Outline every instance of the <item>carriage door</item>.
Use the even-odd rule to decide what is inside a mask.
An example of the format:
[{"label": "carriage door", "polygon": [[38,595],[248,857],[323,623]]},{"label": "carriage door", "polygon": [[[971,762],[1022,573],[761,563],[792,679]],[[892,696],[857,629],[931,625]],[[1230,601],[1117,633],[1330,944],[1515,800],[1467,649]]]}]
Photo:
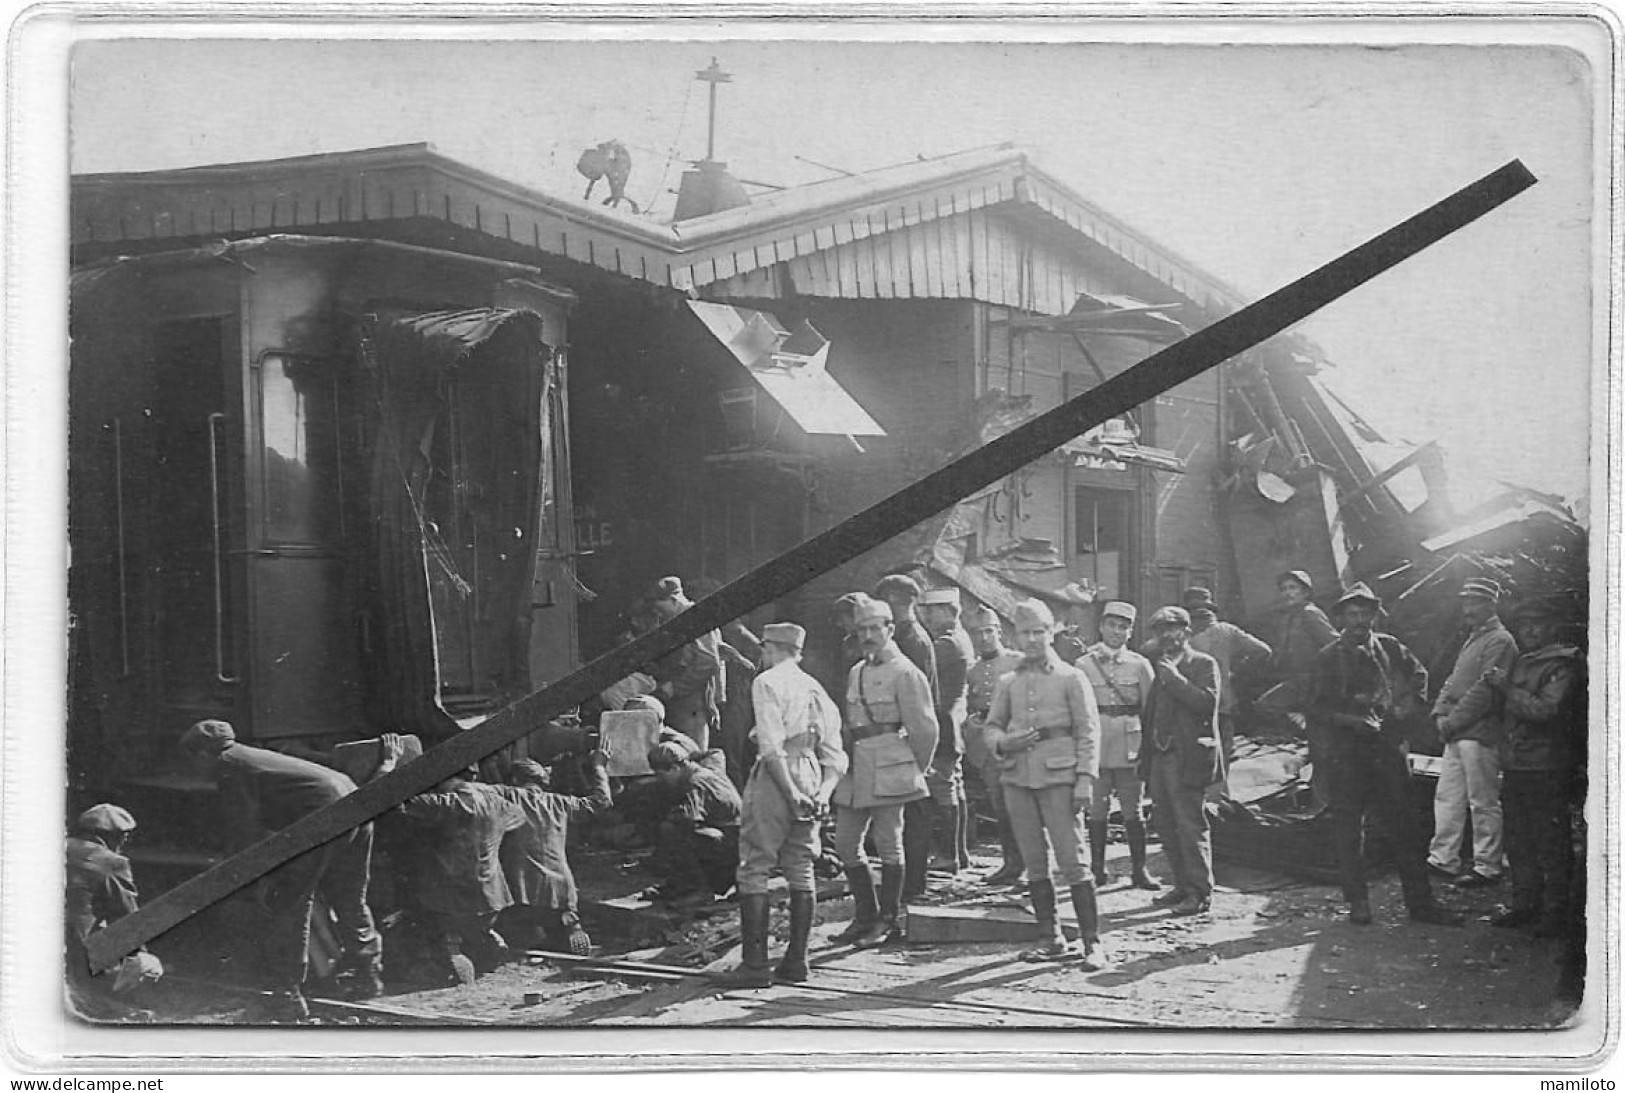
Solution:
[{"label": "carriage door", "polygon": [[249,460],[251,507],[249,554],[252,609],[250,640],[255,733],[258,738],[337,733],[352,735],[362,727],[358,651],[360,622],[346,567],[346,537],[352,517],[346,510],[346,494],[358,485],[347,479],[346,388],[333,361],[270,351],[253,366],[258,443]]}]

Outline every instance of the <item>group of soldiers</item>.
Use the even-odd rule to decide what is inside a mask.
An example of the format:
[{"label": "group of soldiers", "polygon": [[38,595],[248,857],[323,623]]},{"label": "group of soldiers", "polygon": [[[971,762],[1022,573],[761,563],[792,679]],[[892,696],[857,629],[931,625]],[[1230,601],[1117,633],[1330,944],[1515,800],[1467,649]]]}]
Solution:
[{"label": "group of soldiers", "polygon": [[[1406,724],[1427,709],[1428,671],[1398,639],[1377,629],[1382,602],[1364,583],[1343,590],[1329,617],[1313,604],[1309,576],[1293,570],[1278,581],[1286,610],[1273,647],[1219,619],[1209,590],[1197,589],[1150,614],[1148,639],[1135,648],[1136,606],[1116,600],[1099,606],[1095,643],[1064,630],[1041,599],[1012,608],[1010,649],[1001,617],[979,603],[963,612],[958,589],[927,589],[901,573],[835,602],[840,649],[818,678],[803,666],[807,631],[779,621],[748,637],[757,663],[735,677],[749,747],[719,739],[725,665],[716,633],[675,652],[643,682],[605,693],[605,708],[655,708],[666,723],[648,760],[681,789],[660,821],[660,851],[670,882],[739,892],[742,960],[726,982],[747,987],[805,980],[825,824],[854,900],[853,920],[831,942],[866,949],[904,940],[904,908],[926,892],[930,871],[958,872],[969,864],[967,769],[980,781],[998,820],[1003,863],[984,883],[1025,883],[1041,938],[1022,958],[1107,967],[1096,889],[1107,882],[1107,821],[1116,798],[1131,861],[1127,882],[1179,917],[1209,913],[1214,889],[1208,799],[1222,787],[1233,736],[1232,668],[1254,659],[1280,682],[1257,700],[1304,730],[1318,794],[1329,808],[1350,921],[1371,923],[1362,841],[1368,814],[1389,833],[1410,919],[1453,926],[1463,918],[1433,898],[1430,868],[1470,887],[1499,879],[1503,803],[1512,900],[1491,922],[1552,935],[1570,921],[1573,850],[1569,816],[1584,758],[1583,655],[1558,637],[1563,607],[1540,599],[1518,604],[1515,643],[1496,618],[1500,588],[1482,577],[1466,581],[1459,596],[1472,634],[1430,711],[1446,744],[1431,855],[1426,855],[1409,795]],[[549,767],[518,759],[500,785],[469,771],[400,804],[390,820],[414,831],[402,871],[444,982],[464,982],[510,958],[507,937],[587,953],[565,842],[570,823],[612,805],[602,751],[585,757],[586,788],[556,792]],[[273,873],[272,926],[261,942],[275,980],[272,1017],[303,1017],[313,908],[319,895],[337,928],[339,986],[352,999],[380,994],[382,942],[367,901],[374,826],[364,824]],[[355,782],[330,766],[238,742],[230,724],[208,719],[183,733],[180,751],[219,791],[224,829],[242,846],[354,791]],[[135,908],[135,887],[122,847],[136,823],[127,810],[103,803],[80,815],[67,849],[69,982],[86,1011],[134,995],[163,973],[155,956],[139,951],[104,976],[91,976],[82,950],[91,932]],[[776,967],[769,962],[769,880],[778,873],[789,887],[789,942]],[[664,619],[691,606],[676,578],[663,579],[652,596]],[[1171,881],[1166,888],[1147,868],[1146,797]],[[1474,820],[1473,860],[1450,869],[1462,842],[1464,802]],[[1069,943],[1059,925],[1060,883],[1077,919],[1078,941]],[[378,774],[402,761],[401,737],[384,736]],[[736,753],[725,768],[712,742]]]}]

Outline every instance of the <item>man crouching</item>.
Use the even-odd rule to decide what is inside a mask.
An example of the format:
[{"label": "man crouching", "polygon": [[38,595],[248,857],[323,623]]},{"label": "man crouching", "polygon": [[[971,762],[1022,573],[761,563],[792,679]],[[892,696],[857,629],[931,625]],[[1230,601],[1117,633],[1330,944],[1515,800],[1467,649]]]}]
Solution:
[{"label": "man crouching", "polygon": [[[1051,646],[1056,620],[1043,602],[1029,599],[1014,608],[1015,638],[1023,663],[997,682],[984,739],[999,760],[1006,804],[1026,868],[1030,893],[1044,943],[1023,958],[1038,960],[1081,960],[1088,970],[1099,970],[1107,961],[1098,937],[1098,911],[1092,878],[1081,857],[1085,817],[1098,769],[1100,726],[1096,701],[1083,673],[1060,659]],[[1078,922],[1082,951],[1066,943],[1057,919],[1055,885],[1048,869],[1051,850],[1067,883]]]}]

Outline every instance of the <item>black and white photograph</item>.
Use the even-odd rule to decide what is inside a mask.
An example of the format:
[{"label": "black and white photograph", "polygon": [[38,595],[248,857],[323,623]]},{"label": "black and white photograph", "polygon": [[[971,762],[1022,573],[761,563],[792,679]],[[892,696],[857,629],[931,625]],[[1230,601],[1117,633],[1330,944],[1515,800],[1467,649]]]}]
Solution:
[{"label": "black and white photograph", "polygon": [[62,332],[43,434],[59,485],[13,509],[43,523],[45,624],[8,622],[7,646],[36,645],[45,725],[7,721],[8,746],[33,735],[49,795],[25,819],[62,874],[41,896],[63,923],[30,943],[71,1041],[125,1029],[184,1031],[196,1051],[232,1031],[275,1029],[271,1054],[302,1055],[324,1034],[457,1029],[467,1043],[522,1027],[544,1054],[549,1030],[702,1030],[724,1055],[761,1030],[946,1035],[966,1053],[1020,1042],[1075,1056],[1141,1035],[1274,1033],[1269,1053],[1359,1057],[1362,1034],[1404,1037],[1394,1054],[1590,1058],[1617,1035],[1617,781],[1617,617],[1607,558],[1618,407],[1610,373],[1618,22],[1586,9],[1531,18],[1082,18],[682,21],[645,8],[642,20],[272,23],[68,20],[59,268],[39,275]]}]

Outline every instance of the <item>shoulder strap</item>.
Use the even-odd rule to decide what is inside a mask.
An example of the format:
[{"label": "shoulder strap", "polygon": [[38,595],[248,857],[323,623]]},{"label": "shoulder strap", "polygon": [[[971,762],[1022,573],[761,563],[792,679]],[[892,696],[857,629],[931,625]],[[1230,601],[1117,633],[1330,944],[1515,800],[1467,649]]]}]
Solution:
[{"label": "shoulder strap", "polygon": [[1107,671],[1096,651],[1091,651],[1088,655],[1097,665],[1102,679],[1118,699],[1120,705],[1139,705],[1138,701],[1131,700],[1118,686]]}]

